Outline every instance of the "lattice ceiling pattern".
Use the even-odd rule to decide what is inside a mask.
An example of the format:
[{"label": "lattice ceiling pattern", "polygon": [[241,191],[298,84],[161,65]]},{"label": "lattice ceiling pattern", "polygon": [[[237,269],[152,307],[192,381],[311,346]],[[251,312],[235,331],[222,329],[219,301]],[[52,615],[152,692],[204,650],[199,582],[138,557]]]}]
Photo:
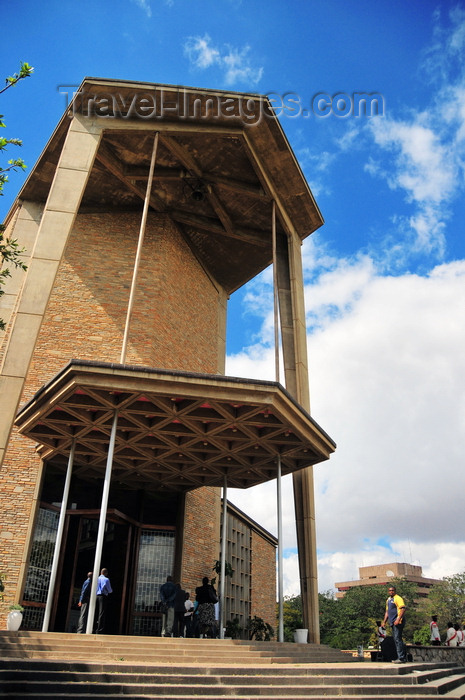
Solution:
[{"label": "lattice ceiling pattern", "polygon": [[35,396],[19,413],[16,422],[21,433],[38,443],[38,450],[44,459],[66,466],[72,443],[76,439],[73,473],[85,479],[103,478],[114,415],[118,411],[112,478],[129,488],[186,490],[202,486],[222,486],[226,475],[228,487],[244,488],[276,478],[278,454],[281,458],[282,473],[287,474],[327,459],[336,446],[327,435],[277,383],[241,380],[213,375],[193,375],[111,365],[73,362]]}]

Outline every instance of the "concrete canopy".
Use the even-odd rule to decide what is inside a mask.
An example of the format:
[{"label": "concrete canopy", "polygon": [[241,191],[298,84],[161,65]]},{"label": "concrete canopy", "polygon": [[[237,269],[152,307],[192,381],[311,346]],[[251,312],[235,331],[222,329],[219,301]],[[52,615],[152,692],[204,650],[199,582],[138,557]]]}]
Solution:
[{"label": "concrete canopy", "polygon": [[276,478],[276,456],[281,455],[282,474],[291,473],[327,459],[335,448],[334,442],[294,400],[279,383],[103,363],[73,360],[32,398],[19,412],[15,422],[20,432],[38,443],[37,449],[43,459],[65,469],[72,442],[76,439],[74,474],[87,480],[103,476],[114,413],[118,410],[118,424],[113,462],[113,479],[129,488],[184,490],[205,486],[222,486],[226,475],[228,487],[245,488]]},{"label": "concrete canopy", "polygon": [[73,116],[85,118],[87,128],[93,122],[96,130],[104,131],[81,203],[80,211],[140,210],[145,193],[155,129],[160,133],[150,205],[153,211],[169,214],[176,224],[203,268],[231,294],[272,262],[271,209],[273,199],[277,207],[277,234],[295,234],[302,240],[323,224],[322,216],[268,99],[264,96],[173,86],[93,78],[85,78],[17,198],[46,203],[60,155]]}]

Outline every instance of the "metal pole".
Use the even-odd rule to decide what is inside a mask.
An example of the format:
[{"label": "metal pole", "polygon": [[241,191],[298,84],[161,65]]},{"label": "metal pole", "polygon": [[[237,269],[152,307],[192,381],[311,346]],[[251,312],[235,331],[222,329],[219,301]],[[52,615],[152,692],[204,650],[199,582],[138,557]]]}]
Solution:
[{"label": "metal pole", "polygon": [[159,132],[156,132],[155,135],[148,180],[141,223],[140,228],[138,244],[134,266],[132,281],[129,300],[121,354],[120,361],[121,364],[125,363],[128,340],[130,322],[134,300],[138,272],[144,238],[152,185],[158,142]]},{"label": "metal pole", "polygon": [[277,492],[277,508],[278,530],[278,642],[284,642],[283,614],[283,561],[282,538],[282,500],[281,477],[281,458],[278,454]]},{"label": "metal pole", "polygon": [[110,485],[114,450],[115,445],[118,416],[118,412],[115,410],[111,432],[103,488],[99,523],[96,546],[90,597],[89,604],[89,610],[86,629],[86,634],[91,634],[93,630],[96,602],[96,594],[100,569],[104,538]]},{"label": "metal pole", "polygon": [[224,628],[225,624],[224,617],[224,607],[225,585],[225,567],[226,559],[227,537],[227,477],[225,473],[224,477],[223,492],[223,519],[222,526],[221,549],[220,576],[220,594],[219,598],[220,602],[220,639],[224,639]]},{"label": "metal pole", "polygon": [[275,381],[280,382],[279,355],[279,330],[278,307],[278,282],[277,259],[276,223],[276,207],[274,199],[272,205],[272,244],[273,266],[273,288],[274,310],[274,335],[275,357]]},{"label": "metal pole", "polygon": [[64,488],[62,498],[58,527],[52,564],[45,611],[42,629],[42,632],[47,632],[50,620],[52,606],[55,589],[58,566],[59,558],[61,547],[69,493],[76,442],[74,438],[71,448],[69,456]]},{"label": "metal pole", "polygon": [[[282,501],[281,478],[281,458],[278,454],[277,471],[277,508],[278,530],[278,642],[284,642],[283,623],[283,562],[282,539]],[[274,310],[274,332],[275,354],[275,380],[279,383],[279,329],[278,306],[278,281],[277,258],[276,221],[276,207],[274,199],[272,205],[272,240],[273,262],[273,288]]]}]

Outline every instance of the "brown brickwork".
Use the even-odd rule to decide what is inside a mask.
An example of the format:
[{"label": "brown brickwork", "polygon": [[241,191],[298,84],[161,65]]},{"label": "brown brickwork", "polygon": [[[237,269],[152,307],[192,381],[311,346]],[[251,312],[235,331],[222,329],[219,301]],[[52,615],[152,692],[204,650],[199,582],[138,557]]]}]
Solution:
[{"label": "brown brickwork", "polygon": [[252,553],[251,572],[252,576],[251,593],[251,616],[257,616],[261,618],[272,626],[277,633],[276,620],[276,566],[275,561],[276,549],[273,544],[256,532],[252,530]]},{"label": "brown brickwork", "polygon": [[184,525],[183,556],[181,580],[183,587],[191,593],[191,599],[194,599],[195,588],[200,585],[204,576],[211,578],[215,575],[212,569],[219,556],[220,546],[219,542],[221,506],[220,489],[214,488],[204,488],[186,493]]}]

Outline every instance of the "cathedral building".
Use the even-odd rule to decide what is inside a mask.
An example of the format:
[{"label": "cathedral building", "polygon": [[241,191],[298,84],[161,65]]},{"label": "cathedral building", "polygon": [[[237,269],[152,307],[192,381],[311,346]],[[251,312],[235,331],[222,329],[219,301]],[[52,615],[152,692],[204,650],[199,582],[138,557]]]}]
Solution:
[{"label": "cathedral building", "polygon": [[[301,243],[324,221],[267,97],[124,81],[85,78],[6,217],[6,233],[24,247],[27,272],[14,271],[0,300],[0,317],[8,324],[0,340],[0,503],[0,574],[6,578],[3,608],[16,601],[25,606],[23,629],[73,630],[78,592],[88,572],[108,568],[113,589],[112,632],[119,634],[158,634],[160,625],[159,586],[170,574],[191,594],[218,561],[232,563],[233,577],[223,582],[225,619],[259,617],[275,626],[277,540],[249,516],[227,503],[227,487],[246,488],[288,474],[293,475],[301,586],[310,641],[319,641],[312,466],[329,458],[336,445],[310,414]],[[284,370],[283,377],[262,381],[225,376],[227,298],[272,263]]]}]

